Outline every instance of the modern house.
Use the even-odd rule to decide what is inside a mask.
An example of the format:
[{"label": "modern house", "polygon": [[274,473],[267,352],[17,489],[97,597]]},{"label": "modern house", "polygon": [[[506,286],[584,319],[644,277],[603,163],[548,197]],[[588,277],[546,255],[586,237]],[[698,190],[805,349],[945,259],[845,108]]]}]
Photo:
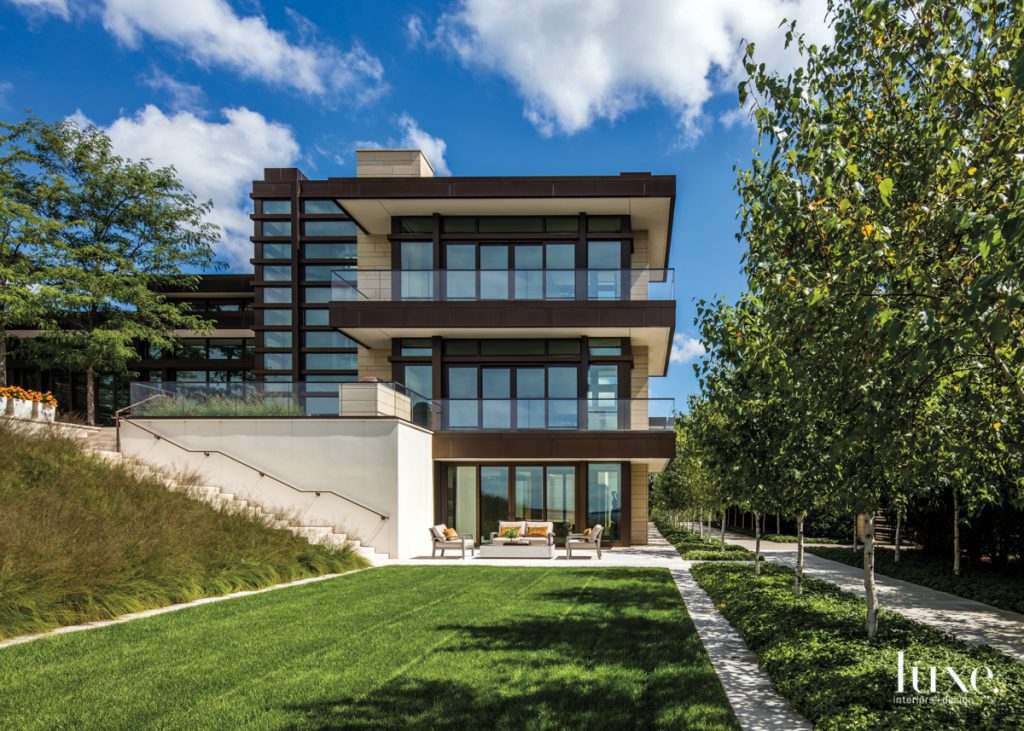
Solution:
[{"label": "modern house", "polygon": [[484,542],[502,519],[554,521],[556,539],[601,522],[610,545],[643,544],[647,536],[649,475],[664,468],[674,453],[673,401],[650,398],[649,379],[667,373],[675,323],[673,273],[668,267],[676,188],[674,176],[631,173],[603,176],[493,177],[436,177],[420,150],[359,150],[356,177],[309,180],[296,168],[270,169],[253,186],[254,276],[250,281],[208,277],[200,292],[182,293],[222,317],[216,337],[188,343],[179,354],[141,354],[136,402],[149,393],[250,393],[286,395],[300,412],[266,419],[161,419],[134,412],[122,442],[133,454],[180,467],[213,470],[211,452],[228,460],[214,470],[222,481],[274,480],[276,493],[246,498],[313,515],[318,524],[342,526],[382,552],[400,556],[428,554],[426,527],[441,521]]},{"label": "modern house", "polygon": [[357,177],[307,180],[298,169],[267,169],[264,180],[254,182],[257,310],[257,378],[327,382],[344,380],[355,367],[360,378],[399,383],[411,391],[413,417],[432,430],[434,517],[480,540],[503,518],[552,520],[564,530],[602,522],[613,545],[646,541],[648,476],[675,454],[670,402],[649,399],[648,380],[666,373],[675,323],[672,272],[667,269],[675,194],[675,177],[632,172],[613,176],[504,177],[434,177],[427,159],[417,150],[359,151]]}]

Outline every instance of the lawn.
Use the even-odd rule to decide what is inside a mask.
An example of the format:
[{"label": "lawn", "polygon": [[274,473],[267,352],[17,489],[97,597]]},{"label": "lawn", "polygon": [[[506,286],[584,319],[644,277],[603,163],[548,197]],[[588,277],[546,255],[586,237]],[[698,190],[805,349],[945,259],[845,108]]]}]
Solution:
[{"label": "lawn", "polygon": [[[1024,576],[1018,568],[1001,571],[981,566],[964,565],[962,575],[958,577],[952,574],[951,561],[924,554],[916,550],[902,550],[899,563],[894,561],[894,549],[887,547],[876,547],[875,559],[877,573],[1013,611],[1024,613]],[[807,551],[812,554],[860,568],[863,566],[863,551],[854,552],[850,549],[816,547]]]},{"label": "lawn", "polygon": [[736,721],[668,571],[659,569],[464,567],[385,567],[327,581],[209,605],[105,628],[41,640],[0,650],[0,719],[13,728],[292,728],[509,730],[538,729],[737,729]]},{"label": "lawn", "polygon": [[[776,689],[820,729],[833,731],[970,729],[974,731],[999,731],[1024,728],[1024,665],[988,648],[964,643],[893,613],[881,612],[879,634],[869,642],[864,633],[865,601],[821,580],[805,579],[805,596],[793,596],[793,571],[774,564],[765,565],[759,578],[748,565],[703,563],[692,567],[693,576],[757,656]],[[938,680],[939,694],[910,695],[913,700],[940,698],[925,705],[901,705],[896,703],[898,652],[904,651],[909,689],[911,664],[923,667],[924,689],[928,689],[928,668],[935,665],[943,674]],[[944,667],[949,666],[969,680],[972,669],[984,666],[994,671],[994,683],[981,682],[981,693],[944,692],[953,684]]]},{"label": "lawn", "polygon": [[721,541],[715,538],[702,538],[699,534],[684,527],[674,525],[659,520],[655,523],[662,536],[675,546],[683,559],[688,560],[714,561],[721,560],[753,560],[753,552],[743,547],[727,543],[723,548]]}]

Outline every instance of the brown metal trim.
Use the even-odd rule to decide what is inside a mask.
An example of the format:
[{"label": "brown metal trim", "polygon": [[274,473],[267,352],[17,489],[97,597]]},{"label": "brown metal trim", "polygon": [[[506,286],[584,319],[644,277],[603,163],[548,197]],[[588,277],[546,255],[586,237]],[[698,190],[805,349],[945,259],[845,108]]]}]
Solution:
[{"label": "brown metal trim", "polygon": [[499,460],[512,461],[535,460],[616,461],[672,458],[675,453],[675,434],[672,430],[658,431],[604,432],[539,430],[520,431],[435,432],[433,438],[433,459],[438,460]]},{"label": "brown metal trim", "polygon": [[338,329],[353,328],[388,328],[395,327],[440,329],[455,328],[485,328],[493,330],[504,328],[582,328],[651,327],[675,328],[676,301],[635,300],[631,301],[531,301],[503,300],[446,302],[422,301],[373,302],[329,302],[330,326]]}]

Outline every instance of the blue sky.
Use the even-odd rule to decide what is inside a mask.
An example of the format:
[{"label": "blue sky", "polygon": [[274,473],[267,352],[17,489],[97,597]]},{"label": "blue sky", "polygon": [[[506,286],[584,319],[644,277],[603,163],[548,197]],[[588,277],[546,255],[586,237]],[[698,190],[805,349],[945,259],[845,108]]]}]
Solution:
[{"label": "blue sky", "polygon": [[756,39],[768,63],[785,70],[794,60],[780,45],[777,27],[782,17],[797,18],[809,33],[822,35],[823,0],[676,1],[550,0],[542,4],[480,0],[441,2],[269,2],[209,0],[0,0],[0,118],[13,121],[29,109],[47,120],[73,116],[106,128],[120,154],[174,165],[197,195],[215,200],[214,220],[225,232],[220,254],[236,270],[248,266],[247,184],[266,166],[298,165],[309,177],[354,175],[354,149],[372,144],[423,147],[438,170],[460,175],[614,174],[641,170],[678,176],[678,197],[670,265],[676,269],[677,353],[667,378],[652,381],[653,396],[674,396],[679,406],[696,387],[692,364],[700,349],[693,340],[694,300],[741,292],[733,165],[747,165],[757,139],[735,105],[741,40]]}]

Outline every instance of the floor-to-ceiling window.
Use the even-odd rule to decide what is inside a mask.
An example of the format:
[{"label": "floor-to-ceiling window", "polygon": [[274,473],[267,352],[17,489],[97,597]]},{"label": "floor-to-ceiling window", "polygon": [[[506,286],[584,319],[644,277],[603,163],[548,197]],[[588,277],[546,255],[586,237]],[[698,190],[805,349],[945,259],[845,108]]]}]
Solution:
[{"label": "floor-to-ceiling window", "polygon": [[618,463],[610,463],[604,464],[592,463],[587,465],[587,505],[588,525],[592,527],[600,523],[604,528],[606,540],[617,541],[621,538],[621,509],[623,497],[623,486],[622,465]]},{"label": "floor-to-ceiling window", "polygon": [[480,471],[480,530],[481,540],[489,540],[491,532],[497,531],[498,521],[509,520],[509,466],[481,466]]},{"label": "floor-to-ceiling window", "polygon": [[514,475],[515,517],[522,520],[533,521],[545,520],[544,483],[544,466],[528,466],[516,465]]},{"label": "floor-to-ceiling window", "polygon": [[446,522],[456,529],[460,535],[472,535],[477,542],[479,538],[477,528],[477,467],[472,465],[458,465],[448,468],[448,517]]},{"label": "floor-to-ceiling window", "polygon": [[576,521],[575,505],[576,501],[576,466],[547,466],[546,471],[546,518],[554,523],[556,538],[563,538],[575,527]]}]

